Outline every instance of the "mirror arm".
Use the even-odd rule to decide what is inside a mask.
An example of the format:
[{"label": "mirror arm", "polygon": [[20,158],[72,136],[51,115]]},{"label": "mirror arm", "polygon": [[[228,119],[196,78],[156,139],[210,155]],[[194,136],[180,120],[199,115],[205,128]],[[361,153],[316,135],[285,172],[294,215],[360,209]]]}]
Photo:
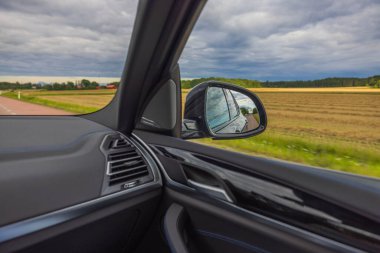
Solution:
[{"label": "mirror arm", "polygon": [[191,139],[202,138],[206,137],[205,133],[199,130],[198,123],[196,120],[184,119],[182,123],[181,137],[184,139]]}]

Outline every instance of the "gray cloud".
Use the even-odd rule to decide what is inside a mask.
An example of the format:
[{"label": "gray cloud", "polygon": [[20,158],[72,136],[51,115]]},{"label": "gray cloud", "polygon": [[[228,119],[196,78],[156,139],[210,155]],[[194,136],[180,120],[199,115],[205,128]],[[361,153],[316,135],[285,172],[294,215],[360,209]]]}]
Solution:
[{"label": "gray cloud", "polygon": [[[180,64],[183,77],[217,76],[250,78],[264,80],[295,79],[311,79],[330,76],[365,76],[380,73],[380,2],[376,0],[265,0],[209,0],[180,60]],[[0,2],[0,75],[23,75],[120,76],[131,34],[138,0],[68,0],[62,1],[40,0],[13,0]]]},{"label": "gray cloud", "polygon": [[232,1],[209,1],[193,33],[181,59],[182,75],[186,77],[203,76],[218,76],[252,78],[264,80],[295,79],[310,79],[331,76],[366,76],[380,72],[380,8],[380,2],[375,0],[345,0],[293,1],[269,0],[265,1],[236,0]]},{"label": "gray cloud", "polygon": [[120,76],[125,59],[133,25],[137,5],[137,1],[111,0],[88,0],[84,1],[72,0],[59,1],[39,0],[13,0],[13,1],[0,1],[0,74],[5,75],[75,75],[98,76]]}]

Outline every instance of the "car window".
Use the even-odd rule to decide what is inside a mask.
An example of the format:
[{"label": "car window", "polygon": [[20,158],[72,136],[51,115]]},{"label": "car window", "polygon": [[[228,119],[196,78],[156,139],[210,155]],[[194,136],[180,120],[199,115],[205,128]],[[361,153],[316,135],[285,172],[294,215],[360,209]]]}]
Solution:
[{"label": "car window", "polygon": [[[183,99],[192,88],[202,82],[213,80],[234,84],[254,92],[263,103],[267,113],[268,121],[267,129],[263,134],[245,139],[223,140],[199,139],[194,141],[204,144],[256,156],[263,156],[372,177],[380,177],[380,96],[380,45],[379,26],[380,1],[367,0],[304,1],[246,0],[234,1],[222,0],[209,0],[184,50],[179,63],[181,68]],[[241,108],[249,99],[234,97]],[[228,104],[231,105],[230,95],[227,95]]]},{"label": "car window", "polygon": [[67,115],[91,113],[104,107],[112,100],[119,85],[121,74],[127,53],[137,6],[137,0],[120,1],[116,0],[80,0],[50,1],[16,1],[10,0],[0,2],[0,115]]},{"label": "car window", "polygon": [[226,123],[230,120],[228,107],[226,99],[222,88],[214,87],[210,87],[208,90],[208,98],[206,101],[206,108],[208,108],[206,116],[207,120],[207,121],[211,129],[214,129]]},{"label": "car window", "polygon": [[235,100],[231,94],[231,92],[229,90],[225,89],[226,98],[229,110],[230,118],[232,119],[238,116],[239,112],[239,109],[236,104]]}]

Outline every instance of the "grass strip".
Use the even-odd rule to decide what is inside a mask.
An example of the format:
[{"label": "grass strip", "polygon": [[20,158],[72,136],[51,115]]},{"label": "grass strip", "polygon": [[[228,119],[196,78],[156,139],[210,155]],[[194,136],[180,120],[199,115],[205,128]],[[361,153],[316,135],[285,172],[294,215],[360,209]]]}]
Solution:
[{"label": "grass strip", "polygon": [[375,177],[380,177],[380,152],[372,148],[356,147],[347,143],[336,141],[329,141],[316,138],[310,138],[291,136],[279,133],[268,132],[261,135],[245,139],[229,140],[218,140],[204,139],[196,140],[196,142],[247,154],[252,155],[261,155],[280,159],[295,162],[336,170],[358,174]]}]

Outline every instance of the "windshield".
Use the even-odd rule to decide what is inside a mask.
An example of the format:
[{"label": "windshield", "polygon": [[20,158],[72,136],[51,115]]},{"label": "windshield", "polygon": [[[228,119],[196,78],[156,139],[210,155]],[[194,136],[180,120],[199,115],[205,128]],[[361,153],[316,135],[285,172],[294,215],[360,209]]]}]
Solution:
[{"label": "windshield", "polygon": [[121,1],[117,0],[76,0],[54,1],[25,1],[14,0],[0,2],[0,115],[57,115],[90,113],[101,109],[111,101],[119,85],[122,72],[132,31],[138,1],[132,0]]}]

